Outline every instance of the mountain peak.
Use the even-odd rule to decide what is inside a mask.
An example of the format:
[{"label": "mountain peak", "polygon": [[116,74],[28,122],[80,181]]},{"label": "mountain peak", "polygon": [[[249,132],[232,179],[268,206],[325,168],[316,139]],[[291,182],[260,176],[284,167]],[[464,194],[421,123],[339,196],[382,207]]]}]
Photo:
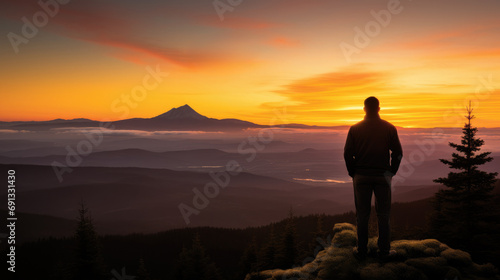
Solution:
[{"label": "mountain peak", "polygon": [[173,108],[167,112],[157,116],[157,117],[154,118],[169,119],[195,119],[199,120],[203,119],[207,119],[208,118],[198,113],[194,110],[188,105],[187,104],[176,108]]}]

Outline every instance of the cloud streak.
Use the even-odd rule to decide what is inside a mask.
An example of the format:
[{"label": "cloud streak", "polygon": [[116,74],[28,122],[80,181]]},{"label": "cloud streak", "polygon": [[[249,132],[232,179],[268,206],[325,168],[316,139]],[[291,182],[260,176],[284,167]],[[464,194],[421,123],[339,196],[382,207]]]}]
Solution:
[{"label": "cloud streak", "polygon": [[404,70],[397,76],[392,72],[370,70],[367,65],[359,65],[340,69],[339,71],[320,74],[313,76],[296,80],[282,86],[276,93],[286,98],[286,101],[263,104],[263,107],[286,106],[289,113],[299,119],[305,119],[309,122],[320,124],[328,123],[333,119],[345,125],[350,125],[362,119],[364,115],[363,108],[363,100],[370,96],[376,96],[381,102],[381,115],[396,125],[404,127],[440,127],[455,126],[462,123],[461,116],[465,102],[472,99],[477,100],[475,106],[480,109],[482,116],[487,116],[488,112],[494,110],[495,104],[499,105],[500,99],[493,93],[486,99],[478,100],[473,94],[474,87],[467,83],[445,84],[415,85],[405,88],[399,84],[398,77],[404,76]]},{"label": "cloud streak", "polygon": [[388,73],[369,71],[359,66],[343,69],[339,71],[320,74],[314,76],[293,81],[275,92],[286,97],[297,105],[303,111],[317,110],[321,108],[326,109],[327,107],[341,109],[338,105],[340,100],[344,101],[343,106],[359,107],[359,103],[356,103],[356,99],[365,97],[367,91],[375,93],[383,91],[388,89],[387,80],[388,82]]},{"label": "cloud streak", "polygon": [[115,136],[138,136],[146,137],[150,136],[173,135],[198,135],[202,134],[207,135],[211,134],[216,135],[221,133],[219,132],[193,131],[154,131],[132,130],[123,130],[102,128],[88,127],[90,128],[74,127],[67,127],[61,128],[50,129],[57,134],[101,134]]},{"label": "cloud streak", "polygon": [[[142,20],[145,19],[143,15],[138,16],[130,7],[125,8],[117,4],[95,2],[75,5],[71,2],[64,6],[60,6],[59,11],[44,29],[64,37],[80,40],[108,47],[112,55],[121,58],[137,63],[150,59],[157,59],[186,68],[200,68],[219,64],[231,59],[226,55],[201,50],[176,47],[166,39],[153,34],[148,37],[148,31],[144,32]],[[9,11],[4,10],[3,15],[11,19],[20,22],[20,18],[24,16],[29,17],[41,9],[35,1],[20,0],[22,1],[8,1]],[[164,14],[160,15],[155,13],[151,17],[176,17],[180,19],[182,15],[188,15],[187,11],[178,8],[170,7],[170,9],[163,9]],[[247,20],[247,26],[252,24],[251,20]],[[178,40],[174,37],[172,41]]]}]

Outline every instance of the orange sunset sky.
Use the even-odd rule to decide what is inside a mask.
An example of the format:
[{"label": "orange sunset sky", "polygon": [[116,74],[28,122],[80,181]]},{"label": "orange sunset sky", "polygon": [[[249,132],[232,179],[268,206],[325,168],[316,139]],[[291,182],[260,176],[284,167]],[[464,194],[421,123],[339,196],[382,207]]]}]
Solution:
[{"label": "orange sunset sky", "polygon": [[[475,108],[475,125],[482,127],[500,127],[500,1],[431,1],[427,0],[375,1],[290,0],[148,1],[83,1],[41,0],[48,5],[45,10],[35,1],[0,1],[1,43],[0,121],[88,118],[96,120],[115,120],[125,118],[156,116],[174,107],[188,104],[201,114],[215,118],[237,118],[267,125],[274,115],[273,110],[286,107],[288,122],[321,125],[350,125],[362,119],[362,101],[369,96],[374,95],[380,98],[383,118],[403,127],[458,127],[463,125],[464,107],[470,98]],[[134,100],[131,95],[149,74],[148,67],[170,73],[158,83],[149,80],[149,88],[141,100]],[[38,19],[37,31],[26,36],[26,20],[32,23]],[[346,56],[341,45],[356,47],[356,51]],[[378,23],[373,14],[388,15],[391,19]],[[359,45],[360,36],[357,30],[361,30],[369,40]]]}]

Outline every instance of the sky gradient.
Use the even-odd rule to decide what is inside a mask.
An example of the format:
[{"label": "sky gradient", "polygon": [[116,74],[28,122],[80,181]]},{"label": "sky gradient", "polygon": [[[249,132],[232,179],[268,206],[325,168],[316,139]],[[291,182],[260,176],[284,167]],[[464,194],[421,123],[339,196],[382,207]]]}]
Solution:
[{"label": "sky gradient", "polygon": [[[498,16],[500,1],[434,1],[424,0],[380,1],[258,0],[229,1],[238,4],[223,13],[217,12],[213,1],[130,1],[67,1],[56,9],[52,6],[46,23],[27,39],[23,32],[23,17],[33,23],[33,17],[44,11],[37,1],[1,1],[0,28],[4,36],[0,43],[1,75],[0,93],[2,97],[1,121],[86,118],[101,120],[156,116],[174,107],[188,104],[201,114],[216,118],[238,118],[266,125],[275,118],[274,111],[286,107],[287,117],[286,122],[316,125],[350,125],[363,118],[362,103],[367,96],[375,95],[381,100],[381,116],[400,127],[462,127],[465,104],[471,99],[475,109],[476,125],[482,127],[500,127],[500,20]],[[153,69],[167,74],[158,79],[151,78],[144,84]],[[341,46],[347,45],[357,49],[347,57]],[[24,38],[23,42],[13,47],[13,35]],[[374,14],[390,16],[378,20]],[[138,96],[140,87],[147,89]]]}]

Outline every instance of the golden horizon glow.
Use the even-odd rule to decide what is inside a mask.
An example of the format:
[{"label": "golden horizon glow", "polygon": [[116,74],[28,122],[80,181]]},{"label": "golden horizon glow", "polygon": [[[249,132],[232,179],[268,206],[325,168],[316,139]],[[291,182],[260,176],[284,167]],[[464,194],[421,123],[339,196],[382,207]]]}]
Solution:
[{"label": "golden horizon glow", "polygon": [[[500,6],[498,2],[486,1],[479,7],[470,2],[444,1],[437,4],[433,1],[401,2],[403,12],[392,16],[391,22],[372,38],[370,43],[346,59],[339,45],[343,42],[354,45],[355,27],[362,28],[373,19],[371,12],[386,9],[387,1],[376,0],[365,5],[327,1],[312,3],[278,1],[271,3],[260,1],[246,2],[227,13],[223,22],[210,5],[145,1],[120,5],[117,1],[113,9],[82,3],[67,5],[26,44],[19,45],[19,54],[14,52],[8,40],[4,40],[0,57],[2,61],[0,90],[3,104],[0,121],[45,121],[59,118],[68,119],[118,120],[126,118],[150,118],[187,103],[200,114],[213,118],[235,118],[266,125],[271,122],[329,126],[351,125],[364,117],[363,100],[369,96],[377,96],[381,103],[381,117],[400,127],[462,127],[464,122],[465,106],[472,99],[475,110],[475,127],[500,127],[500,48],[499,21],[495,12]],[[0,12],[1,29],[6,34],[12,32],[21,34],[22,17],[40,9],[36,3],[23,5],[16,2]],[[156,67],[169,74],[156,85],[148,89],[143,99],[129,101],[133,92]],[[286,118],[276,119],[275,110],[286,110]],[[147,16],[137,16],[136,9],[147,11]],[[299,11],[303,20],[296,20]]]}]

